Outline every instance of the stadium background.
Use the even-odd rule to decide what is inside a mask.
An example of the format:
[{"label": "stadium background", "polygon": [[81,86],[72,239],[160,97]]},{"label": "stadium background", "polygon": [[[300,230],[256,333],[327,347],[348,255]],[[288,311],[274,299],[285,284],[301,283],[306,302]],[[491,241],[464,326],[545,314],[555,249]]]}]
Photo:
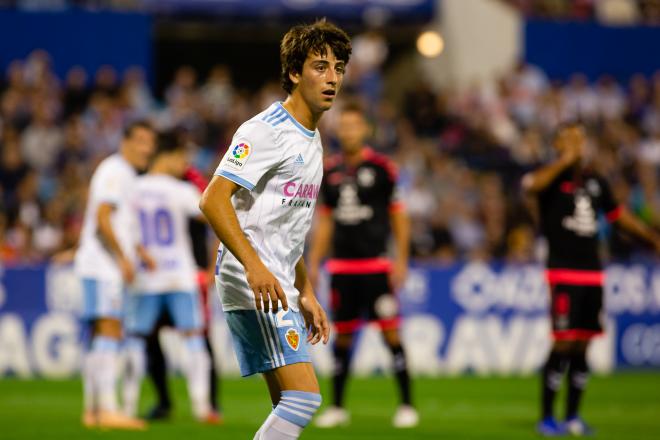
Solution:
[{"label": "stadium background", "polygon": [[[394,158],[400,167],[403,193],[413,224],[413,267],[401,295],[405,316],[404,333],[413,372],[422,379],[417,386],[423,418],[452,419],[442,408],[455,408],[464,427],[485,413],[493,416],[487,432],[498,433],[497,421],[512,414],[517,421],[501,431],[510,438],[525,438],[536,416],[536,381],[528,375],[538,368],[548,348],[547,298],[541,267],[545,244],[535,236],[530,208],[519,191],[519,176],[552,156],[549,137],[562,120],[579,117],[589,125],[597,168],[612,182],[617,198],[654,227],[660,225],[660,203],[657,174],[660,157],[660,63],[656,55],[660,40],[660,1],[615,0],[591,1],[402,0],[396,1],[268,0],[124,0],[108,1],[25,0],[0,3],[0,147],[0,419],[10,438],[33,435],[16,427],[28,408],[48,398],[71,396],[57,420],[77,427],[77,375],[82,347],[77,313],[81,306],[80,290],[69,266],[51,257],[75,245],[80,226],[88,179],[99,160],[116,149],[126,120],[147,116],[160,128],[185,127],[197,167],[210,174],[239,124],[282,95],[278,82],[278,40],[291,24],[325,15],[345,27],[354,38],[354,52],[342,94],[363,100],[375,130],[369,144]],[[589,356],[595,371],[614,374],[598,380],[613,395],[633,395],[620,406],[639,405],[636,415],[641,439],[660,428],[650,415],[659,402],[643,392],[658,386],[660,361],[660,279],[655,257],[614,227],[602,235],[609,264],[606,291],[607,335],[596,343]],[[388,370],[389,358],[376,333],[367,328],[358,345],[353,368],[368,378],[355,383],[364,407],[377,411],[380,375]],[[223,375],[236,377],[237,368],[221,313],[217,313],[212,333]],[[230,429],[232,411],[252,405],[243,393],[261,384],[229,381],[223,397]],[[326,151],[337,151],[332,112],[321,121]],[[168,361],[177,370],[179,342],[175,334],[164,332]],[[422,423],[420,438],[434,438],[439,431],[460,439],[460,426],[437,431]],[[320,372],[330,371],[330,350],[313,351]],[[491,387],[494,393],[507,393],[500,408],[477,390]],[[380,422],[367,410],[363,424],[373,430]],[[624,419],[617,426],[635,438]],[[444,378],[467,372],[467,379]],[[528,389],[527,395],[514,395],[517,388]],[[602,406],[598,417],[614,409]],[[382,410],[384,420],[394,403]]]}]

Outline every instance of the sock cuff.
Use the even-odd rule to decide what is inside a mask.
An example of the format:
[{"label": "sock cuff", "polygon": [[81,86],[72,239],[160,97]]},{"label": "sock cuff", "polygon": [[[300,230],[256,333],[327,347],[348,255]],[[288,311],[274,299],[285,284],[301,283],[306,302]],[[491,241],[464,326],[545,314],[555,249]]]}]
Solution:
[{"label": "sock cuff", "polygon": [[123,346],[127,349],[136,349],[142,351],[146,350],[146,342],[143,338],[135,336],[129,336],[125,341]]},{"label": "sock cuff", "polygon": [[321,405],[322,399],[321,394],[308,392],[287,390],[281,392],[281,399],[300,399],[307,400],[314,403],[317,403],[317,407]]},{"label": "sock cuff", "polygon": [[313,416],[320,406],[322,401],[321,395],[317,393],[304,392],[300,391],[282,391],[280,401],[273,412],[275,415],[296,425],[303,428],[309,424]]},{"label": "sock cuff", "polygon": [[104,336],[95,336],[92,341],[92,351],[117,352],[119,347],[119,341],[115,339]]}]

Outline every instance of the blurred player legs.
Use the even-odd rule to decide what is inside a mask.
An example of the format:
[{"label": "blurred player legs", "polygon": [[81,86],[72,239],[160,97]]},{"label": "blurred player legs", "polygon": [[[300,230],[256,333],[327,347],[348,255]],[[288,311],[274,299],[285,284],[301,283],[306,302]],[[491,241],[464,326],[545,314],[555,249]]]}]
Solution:
[{"label": "blurred player legs", "polygon": [[284,102],[277,102],[239,127],[209,186],[203,194],[200,207],[222,244],[218,251],[216,280],[243,376],[261,372],[266,379],[274,408],[254,437],[263,440],[297,439],[321,405],[320,389],[306,349],[307,344],[328,343],[329,329],[326,314],[316,298],[303,257],[305,237],[310,227],[323,173],[322,143],[317,127],[322,114],[330,108],[340,88],[351,51],[350,40],[345,32],[322,19],[312,24],[293,26],[281,40],[282,86],[288,95]]},{"label": "blurred player legs", "polygon": [[[172,325],[171,319],[166,312],[160,318],[155,330],[146,339],[146,346],[147,360],[146,365],[148,374],[154,386],[156,392],[157,402],[151,409],[145,417],[150,420],[160,420],[169,418],[172,406],[170,395],[167,384],[167,376],[166,363],[158,335],[161,327]],[[207,273],[199,270],[198,275],[202,313],[204,320],[203,336],[210,363],[209,374],[209,403],[211,410],[207,421],[214,423],[222,423],[222,412],[218,401],[219,383],[219,367],[216,363],[209,335],[211,320],[211,314],[208,293]]]},{"label": "blurred player legs", "polygon": [[[604,275],[599,246],[600,213],[610,223],[616,223],[624,229],[652,244],[656,250],[660,249],[660,236],[616,203],[607,181],[596,173],[590,165],[587,151],[587,134],[584,126],[577,122],[570,122],[558,127],[554,140],[558,158],[523,177],[522,183],[523,189],[537,197],[541,230],[548,243],[549,251],[546,274],[551,294],[551,314],[554,343],[542,371],[541,419],[537,425],[537,431],[544,436],[575,435],[588,435],[592,431],[580,417],[578,411],[589,373],[586,356],[590,340],[603,332],[601,317],[602,312]],[[554,416],[554,400],[567,371],[569,385],[564,423],[558,423]]]},{"label": "blurred player legs", "polygon": [[127,302],[126,325],[131,340],[127,346],[129,361],[125,386],[125,410],[135,415],[139,388],[145,369],[145,338],[152,333],[161,314],[166,310],[184,340],[182,360],[182,368],[186,379],[193,412],[196,419],[205,422],[210,415],[208,374],[210,362],[202,334],[202,320],[198,292],[197,271],[188,229],[190,219],[201,217],[198,206],[200,192],[195,186],[181,180],[187,167],[187,156],[186,145],[179,132],[173,131],[159,135],[158,148],[148,173],[137,180],[133,204],[139,220],[142,244],[153,260],[152,266],[140,267]]},{"label": "blurred player legs", "polygon": [[79,246],[75,256],[75,269],[82,282],[84,308],[83,317],[89,324],[91,342],[83,360],[83,387],[84,413],[81,421],[88,427],[97,426],[105,428],[132,429],[144,429],[144,422],[124,415],[118,411],[116,392],[118,348],[122,337],[122,317],[125,286],[133,282],[138,256],[142,256],[141,247],[130,232],[133,220],[130,196],[130,190],[137,177],[137,171],[145,169],[154,148],[154,131],[147,122],[135,122],[126,128],[118,153],[112,155],[102,161],[95,171],[90,184],[89,197]]},{"label": "blurred player legs", "polygon": [[[333,255],[326,266],[331,276],[331,303],[332,317],[337,333],[333,349],[335,365],[333,376],[333,405],[320,415],[316,422],[317,426],[329,427],[349,424],[349,415],[344,406],[344,393],[349,373],[354,336],[364,320],[377,323],[393,359],[394,372],[401,396],[401,404],[395,414],[392,422],[395,427],[415,427],[420,419],[411,402],[410,383],[405,353],[399,335],[400,316],[398,299],[394,296],[407,274],[409,239],[409,221],[398,195],[396,169],[390,160],[365,146],[365,140],[370,130],[362,109],[358,104],[350,103],[341,108],[338,123],[338,136],[342,153],[328,160],[322,187],[323,204],[318,213],[318,221],[310,252],[311,279],[316,283],[322,259],[328,254]],[[391,229],[396,245],[394,263],[385,257]]]}]

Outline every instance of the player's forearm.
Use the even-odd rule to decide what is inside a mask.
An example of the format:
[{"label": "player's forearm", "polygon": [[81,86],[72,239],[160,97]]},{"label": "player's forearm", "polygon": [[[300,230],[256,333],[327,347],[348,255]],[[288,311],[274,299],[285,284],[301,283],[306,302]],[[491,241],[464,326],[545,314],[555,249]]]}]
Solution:
[{"label": "player's forearm", "polygon": [[317,226],[315,233],[313,237],[308,259],[311,267],[318,267],[325,256],[327,255],[334,231],[334,225],[330,214],[320,214]]},{"label": "player's forearm", "polygon": [[231,197],[236,190],[225,178],[215,177],[209,185],[203,194],[200,203],[200,208],[218,238],[232,255],[234,255],[244,267],[248,267],[261,261],[258,255],[245,236],[241,228],[233,206],[231,202]]},{"label": "player's forearm", "polygon": [[390,219],[396,247],[396,261],[398,264],[407,265],[409,260],[410,240],[410,219],[404,211],[396,211],[390,214]]},{"label": "player's forearm", "polygon": [[108,205],[101,205],[98,210],[97,217],[98,231],[105,246],[116,259],[122,259],[125,257],[123,251],[120,246],[113,229],[111,220],[111,216],[113,208]]},{"label": "player's forearm", "polygon": [[556,178],[560,174],[570,166],[572,165],[563,159],[559,159],[547,165],[546,165],[535,171],[526,174],[523,178],[521,183],[524,191],[534,193],[542,191],[548,187]]},{"label": "player's forearm", "polygon": [[643,223],[626,209],[622,207],[622,212],[617,222],[622,228],[643,240],[647,242],[653,246],[657,246],[660,241],[660,235],[652,229]]},{"label": "player's forearm", "polygon": [[314,292],[313,287],[308,277],[304,259],[302,256],[297,263],[295,267],[295,280],[294,284],[295,288],[299,291],[301,295],[310,295],[314,296]]},{"label": "player's forearm", "polygon": [[209,248],[208,257],[208,265],[207,270],[208,274],[212,277],[215,271],[216,260],[217,256],[216,252],[219,247],[220,243],[219,239],[217,237],[213,237],[212,244]]}]

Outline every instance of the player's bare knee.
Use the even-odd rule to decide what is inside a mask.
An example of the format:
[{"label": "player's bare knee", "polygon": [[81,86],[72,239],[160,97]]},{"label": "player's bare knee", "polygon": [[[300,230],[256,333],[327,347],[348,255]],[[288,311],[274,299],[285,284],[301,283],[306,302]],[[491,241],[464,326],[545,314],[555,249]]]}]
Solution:
[{"label": "player's bare knee", "polygon": [[121,323],[119,320],[112,318],[101,318],[95,321],[93,330],[95,336],[102,336],[114,339],[121,339],[122,335],[122,328]]},{"label": "player's bare knee", "polygon": [[566,340],[556,340],[553,344],[553,351],[566,354],[571,352],[572,348],[573,350],[574,341]]},{"label": "player's bare knee", "polygon": [[338,348],[344,349],[348,349],[352,346],[353,340],[353,334],[351,333],[341,333],[336,335],[335,344]]},{"label": "player's bare knee", "polygon": [[391,329],[387,330],[383,330],[382,333],[386,343],[390,347],[396,347],[401,346],[401,340],[400,335],[398,329]]},{"label": "player's bare knee", "polygon": [[588,348],[590,341],[586,340],[579,340],[581,341],[576,341],[576,343],[574,347],[575,352],[578,353],[586,352]]}]

